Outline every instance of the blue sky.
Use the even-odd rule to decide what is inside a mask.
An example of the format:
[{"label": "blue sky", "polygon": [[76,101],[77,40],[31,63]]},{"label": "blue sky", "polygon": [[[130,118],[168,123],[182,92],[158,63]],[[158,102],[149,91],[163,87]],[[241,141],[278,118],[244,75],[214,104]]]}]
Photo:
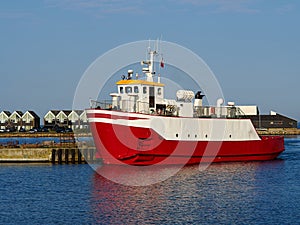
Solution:
[{"label": "blue sky", "polygon": [[0,110],[34,110],[42,117],[49,109],[70,109],[77,84],[86,69],[96,58],[112,48],[129,42],[162,37],[163,40],[177,43],[190,49],[200,56],[209,66],[217,78],[223,90],[226,101],[233,101],[241,105],[258,105],[261,113],[268,113],[271,109],[300,121],[300,103],[298,93],[300,81],[300,31],[299,27],[300,15],[300,1],[226,0],[168,0],[164,1],[152,0],[145,1],[101,0],[38,0],[19,1],[0,1],[0,67],[1,85]]}]

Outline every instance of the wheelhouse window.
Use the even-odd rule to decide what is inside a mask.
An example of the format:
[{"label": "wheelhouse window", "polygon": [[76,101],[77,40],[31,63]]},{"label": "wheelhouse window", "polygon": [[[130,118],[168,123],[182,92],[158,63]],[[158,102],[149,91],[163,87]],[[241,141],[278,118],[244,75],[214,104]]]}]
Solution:
[{"label": "wheelhouse window", "polygon": [[143,87],[143,94],[147,94],[147,87]]},{"label": "wheelhouse window", "polygon": [[130,87],[126,87],[125,90],[126,93],[132,93],[132,87],[128,86]]},{"label": "wheelhouse window", "polygon": [[158,88],[157,90],[157,94],[160,95],[162,94],[161,89],[162,88]]},{"label": "wheelhouse window", "polygon": [[138,86],[134,86],[134,93],[139,93],[139,89]]},{"label": "wheelhouse window", "polygon": [[124,88],[122,87],[118,88],[120,89],[120,93],[123,94],[124,92]]}]

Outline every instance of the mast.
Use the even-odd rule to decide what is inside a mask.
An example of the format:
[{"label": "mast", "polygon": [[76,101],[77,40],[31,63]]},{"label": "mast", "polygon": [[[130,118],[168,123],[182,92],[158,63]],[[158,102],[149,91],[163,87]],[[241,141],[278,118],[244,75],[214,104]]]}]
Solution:
[{"label": "mast", "polygon": [[154,68],[154,58],[157,54],[157,52],[155,51],[150,51],[150,58],[149,71],[149,75],[147,75],[147,80],[148,78],[152,79],[148,81],[154,82],[153,81],[153,77],[155,73]]},{"label": "mast", "polygon": [[156,50],[153,51],[150,49],[148,54],[150,55],[150,59],[146,61],[142,61],[141,64],[143,65],[147,65],[149,66],[142,69],[144,73],[145,73],[147,78],[146,79],[147,81],[152,82],[153,82],[153,76],[155,75],[154,64],[154,59],[157,54],[158,54]]}]

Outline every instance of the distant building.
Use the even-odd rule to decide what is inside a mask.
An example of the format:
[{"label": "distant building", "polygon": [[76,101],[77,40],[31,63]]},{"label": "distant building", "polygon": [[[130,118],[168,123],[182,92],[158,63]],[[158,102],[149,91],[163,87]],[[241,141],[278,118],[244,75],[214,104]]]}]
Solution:
[{"label": "distant building", "polygon": [[35,127],[37,128],[40,127],[40,117],[33,111],[26,111],[23,115],[23,111],[13,111],[15,112],[11,113],[8,111],[2,111],[0,114],[0,129],[5,130],[9,129],[10,130],[19,130],[20,128],[24,128],[28,130]]},{"label": "distant building", "polygon": [[269,115],[261,115],[260,116],[259,111],[257,106],[235,106],[238,107],[241,111],[242,115],[246,118],[252,119],[251,120],[255,128],[263,128],[267,129],[272,128],[297,128],[297,121],[293,119],[283,115],[277,113],[273,111],[271,111]]},{"label": "distant building", "polygon": [[44,126],[51,129],[55,129],[57,127],[66,127],[74,129],[86,128],[88,125],[87,117],[85,111],[83,110],[49,110],[44,117]]},{"label": "distant building", "polygon": [[44,127],[51,128],[55,127],[59,123],[56,118],[56,117],[60,111],[61,110],[51,110],[49,111],[48,111],[44,117]]},{"label": "distant building", "polygon": [[80,120],[80,115],[82,111],[83,110],[72,110],[72,112],[68,115],[68,119],[71,127],[73,130],[77,128],[79,128]]},{"label": "distant building", "polygon": [[256,129],[257,128],[297,128],[297,121],[293,119],[283,115],[273,112],[271,112],[270,115],[249,115],[245,117],[251,119],[252,122]]},{"label": "distant building", "polygon": [[70,126],[73,130],[76,129],[86,128],[88,124],[87,119],[86,112],[83,110],[72,110],[68,117]]},{"label": "distant building", "polygon": [[70,124],[69,123],[68,115],[73,111],[71,110],[61,110],[56,116],[56,120],[58,123],[60,127],[69,127]]},{"label": "distant building", "polygon": [[10,115],[9,120],[9,122],[7,126],[7,128],[12,129],[14,129],[19,130],[21,127],[21,122],[22,124],[21,120],[23,115],[23,112],[21,111],[15,111]]},{"label": "distant building", "polygon": [[79,127],[80,129],[85,128],[87,128],[89,125],[88,120],[85,109],[80,115],[80,122]]},{"label": "distant building", "polygon": [[244,115],[252,115],[250,116],[258,115],[259,113],[258,107],[254,105],[252,106],[235,106],[237,107],[241,110]]},{"label": "distant building", "polygon": [[11,114],[9,111],[2,111],[0,114],[0,129],[4,129],[2,130],[6,129],[6,126],[7,128],[9,122],[9,118]]},{"label": "distant building", "polygon": [[33,111],[26,111],[23,115],[22,117],[20,126],[27,130],[29,130],[33,128],[37,128],[40,127],[40,117]]}]

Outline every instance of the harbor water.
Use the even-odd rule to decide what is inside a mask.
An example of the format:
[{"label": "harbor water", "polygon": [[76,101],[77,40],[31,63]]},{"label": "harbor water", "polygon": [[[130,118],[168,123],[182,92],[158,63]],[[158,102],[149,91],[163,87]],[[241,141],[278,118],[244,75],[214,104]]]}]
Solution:
[{"label": "harbor water", "polygon": [[[89,164],[73,165],[28,164],[0,164],[0,218],[1,224],[300,224],[300,137],[285,138],[286,151],[276,160],[264,162],[242,162],[213,164],[203,171],[199,171],[198,165],[185,167],[180,170],[177,174],[164,181],[148,186],[126,186],[109,181],[96,173]],[[167,167],[156,171],[158,176],[167,171]],[[110,168],[117,176],[124,172]]]}]

